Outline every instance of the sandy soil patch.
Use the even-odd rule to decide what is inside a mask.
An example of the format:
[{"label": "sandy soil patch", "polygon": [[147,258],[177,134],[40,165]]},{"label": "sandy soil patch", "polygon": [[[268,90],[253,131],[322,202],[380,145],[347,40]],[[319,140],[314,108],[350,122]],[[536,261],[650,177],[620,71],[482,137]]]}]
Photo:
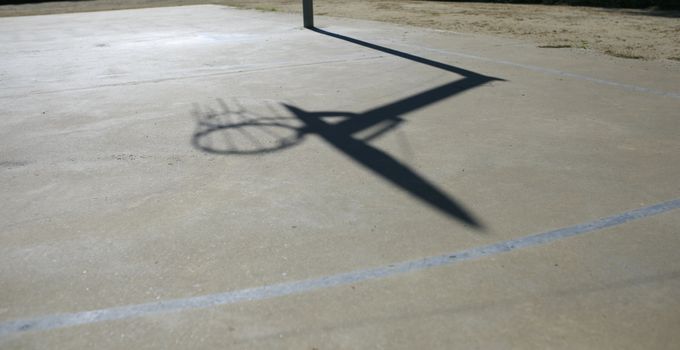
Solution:
[{"label": "sandy soil patch", "polygon": [[[524,40],[546,48],[563,48],[568,47],[590,49],[614,56],[627,58],[680,60],[680,12],[594,8],[578,7],[504,4],[460,3],[404,0],[316,0],[315,12],[320,15],[373,20],[467,33],[482,33]],[[266,11],[301,12],[301,0],[220,0],[214,1],[196,0],[95,0],[76,2],[53,2],[32,4],[0,6],[0,16],[13,16],[165,6],[171,6],[212,3]]]}]

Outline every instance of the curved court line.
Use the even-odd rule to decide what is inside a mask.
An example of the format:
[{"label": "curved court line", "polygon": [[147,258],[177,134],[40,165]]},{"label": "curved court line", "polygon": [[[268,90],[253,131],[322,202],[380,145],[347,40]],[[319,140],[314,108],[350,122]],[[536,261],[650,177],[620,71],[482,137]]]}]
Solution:
[{"label": "curved court line", "polygon": [[645,87],[592,77],[551,68],[519,63],[505,60],[498,60],[476,55],[453,51],[430,48],[417,45],[413,45],[396,42],[390,44],[428,51],[451,56],[455,56],[470,59],[491,63],[522,68],[532,71],[546,74],[566,77],[575,79],[588,81],[600,84],[612,86],[627,90],[662,96],[676,98],[680,98],[680,93],[668,91],[659,90]]},{"label": "curved court line", "polygon": [[[301,62],[285,62],[277,64],[247,65],[241,65],[233,67],[229,70],[221,70],[221,68],[202,69],[205,73],[171,76],[163,78],[125,81],[62,89],[57,89],[35,90],[13,95],[0,95],[0,99],[13,99],[30,97],[34,95],[40,95],[60,93],[66,93],[84,91],[115,87],[162,83],[162,82],[188,80],[202,78],[240,74],[245,74],[278,70],[283,69],[290,69],[301,68],[311,66],[341,63],[349,63],[381,59],[387,57],[384,55],[376,55],[374,56],[345,58],[319,61]],[[12,86],[8,87],[0,87],[0,91],[19,89],[25,89],[32,86]],[[185,72],[190,72],[193,70],[185,70]]]},{"label": "curved court line", "polygon": [[282,283],[215,294],[156,302],[72,313],[48,315],[29,319],[12,321],[0,324],[0,337],[28,331],[41,331],[99,322],[147,316],[170,312],[198,309],[247,301],[260,300],[295,294],[407,273],[507,252],[515,250],[549,243],[558,240],[619,225],[663,213],[680,208],[680,198],[670,201],[629,211],[612,216],[577,225],[469,249],[458,252],[397,263],[385,266],[305,280]]}]

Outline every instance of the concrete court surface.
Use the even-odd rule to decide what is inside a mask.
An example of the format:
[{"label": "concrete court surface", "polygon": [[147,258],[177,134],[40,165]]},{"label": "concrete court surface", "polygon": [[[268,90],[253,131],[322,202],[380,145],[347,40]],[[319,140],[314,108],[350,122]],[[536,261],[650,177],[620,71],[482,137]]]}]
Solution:
[{"label": "concrete court surface", "polygon": [[[239,10],[217,6],[182,7],[0,19],[0,334],[0,348],[284,348],[307,349],[354,348],[678,348],[680,344],[680,211],[676,209],[566,238],[450,264],[318,288],[326,276],[363,271],[470,249],[584,223],[680,198],[680,67],[677,63],[616,59],[578,50],[548,50],[511,40],[317,16],[320,33],[300,28],[300,16]],[[284,295],[198,307],[191,298],[312,279],[317,287]],[[130,307],[134,312],[97,323],[83,312]],[[179,310],[158,313],[164,302],[185,305]]]}]

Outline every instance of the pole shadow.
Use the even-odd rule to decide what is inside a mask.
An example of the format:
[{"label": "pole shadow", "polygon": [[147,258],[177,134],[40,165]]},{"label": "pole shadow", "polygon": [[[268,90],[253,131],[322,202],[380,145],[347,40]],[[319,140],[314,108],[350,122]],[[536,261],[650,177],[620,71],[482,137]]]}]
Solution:
[{"label": "pole shadow", "polygon": [[[385,152],[370,145],[370,141],[394,129],[404,121],[403,116],[414,111],[490,82],[503,80],[385,47],[317,28],[310,28],[314,32],[360,46],[392,55],[459,75],[458,79],[427,90],[360,113],[341,111],[307,111],[299,107],[288,104],[281,104],[292,117],[282,116],[270,107],[271,115],[252,113],[239,105],[235,110],[219,99],[221,111],[208,110],[204,113],[196,106],[197,129],[192,138],[192,145],[199,150],[210,153],[228,155],[249,155],[275,152],[299,144],[307,135],[316,135],[363,167],[429,206],[448,216],[476,229],[483,230],[483,225],[471,212],[423,176]],[[220,147],[209,141],[215,137],[217,132],[223,141]],[[341,121],[333,123],[326,121],[330,117],[340,117]],[[370,134],[361,138],[356,134],[369,130]],[[236,144],[236,139],[241,140],[241,145]],[[244,142],[250,146],[243,147]]]}]

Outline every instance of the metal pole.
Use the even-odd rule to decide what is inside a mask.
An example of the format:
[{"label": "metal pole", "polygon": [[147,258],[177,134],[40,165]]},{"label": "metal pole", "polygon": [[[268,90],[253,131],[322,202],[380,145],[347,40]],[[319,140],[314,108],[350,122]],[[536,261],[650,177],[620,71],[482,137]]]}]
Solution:
[{"label": "metal pole", "polygon": [[303,0],[303,11],[304,27],[307,28],[314,28],[313,11],[313,0]]}]

